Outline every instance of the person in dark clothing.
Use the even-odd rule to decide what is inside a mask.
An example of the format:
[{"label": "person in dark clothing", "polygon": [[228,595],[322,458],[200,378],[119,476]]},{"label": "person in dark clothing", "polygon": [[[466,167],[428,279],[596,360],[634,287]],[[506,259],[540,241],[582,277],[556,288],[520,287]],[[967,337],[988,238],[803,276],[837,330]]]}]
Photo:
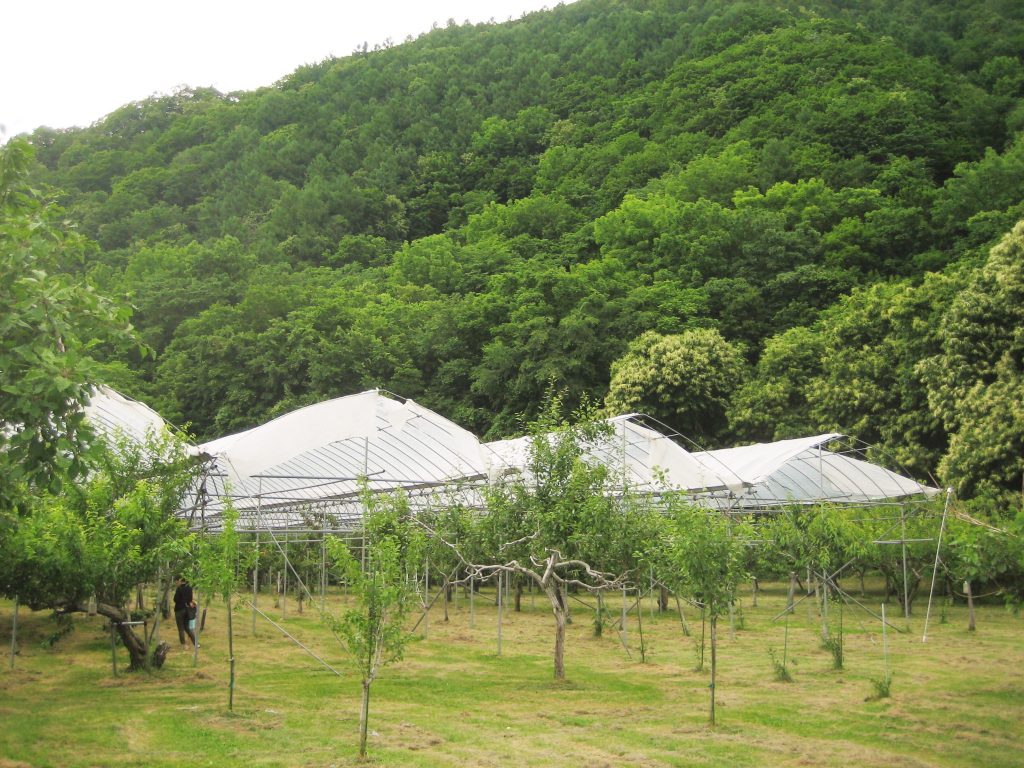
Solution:
[{"label": "person in dark clothing", "polygon": [[195,605],[193,591],[190,585],[183,577],[179,576],[177,580],[177,586],[173,598],[175,618],[182,650],[186,649],[185,637],[187,633],[193,645],[197,645],[194,632],[189,626],[190,612],[194,616]]}]

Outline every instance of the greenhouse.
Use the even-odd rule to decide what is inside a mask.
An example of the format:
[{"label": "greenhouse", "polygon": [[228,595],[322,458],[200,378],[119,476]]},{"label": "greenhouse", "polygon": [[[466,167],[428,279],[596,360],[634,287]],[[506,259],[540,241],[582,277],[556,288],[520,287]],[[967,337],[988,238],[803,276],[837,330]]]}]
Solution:
[{"label": "greenhouse", "polygon": [[[482,485],[528,469],[530,436],[485,443],[451,421],[409,399],[380,390],[371,390],[302,407],[254,428],[194,446],[195,456],[205,464],[200,483],[184,508],[198,510],[195,527],[217,530],[225,503],[233,504],[245,530],[302,530],[344,532],[360,527],[364,494],[402,491],[415,506],[448,500],[479,507]],[[939,490],[867,460],[867,447],[837,433],[717,450],[686,450],[681,444],[685,438],[638,414],[611,417],[607,433],[586,448],[588,456],[608,467],[624,490],[646,494],[681,493],[698,505],[734,512],[767,511],[791,506],[826,503],[856,505],[927,500]],[[151,409],[108,388],[98,388],[86,412],[100,432],[142,440],[147,431],[164,427],[164,420]]]}]

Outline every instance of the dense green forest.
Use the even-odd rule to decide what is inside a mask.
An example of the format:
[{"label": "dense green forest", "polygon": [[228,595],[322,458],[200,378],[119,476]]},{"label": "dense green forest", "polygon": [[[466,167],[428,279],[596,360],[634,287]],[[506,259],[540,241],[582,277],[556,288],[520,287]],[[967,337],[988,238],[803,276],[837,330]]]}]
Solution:
[{"label": "dense green forest", "polygon": [[1020,491],[1024,467],[1024,224],[1024,129],[1024,5],[1014,0],[819,0],[756,2],[716,0],[583,0],[502,24],[459,25],[308,66],[259,91],[227,94],[199,87],[126,105],[87,129],[35,130],[35,183],[54,189],[69,218],[93,244],[64,269],[134,306],[133,322],[151,351],[111,343],[96,350],[108,381],[206,438],[245,428],[299,405],[376,386],[411,397],[484,436],[517,433],[520,415],[533,416],[550,381],[565,389],[570,403],[587,396],[620,411],[645,411],[706,446],[775,439],[836,428],[875,445],[916,476],[934,475],[969,496]]}]

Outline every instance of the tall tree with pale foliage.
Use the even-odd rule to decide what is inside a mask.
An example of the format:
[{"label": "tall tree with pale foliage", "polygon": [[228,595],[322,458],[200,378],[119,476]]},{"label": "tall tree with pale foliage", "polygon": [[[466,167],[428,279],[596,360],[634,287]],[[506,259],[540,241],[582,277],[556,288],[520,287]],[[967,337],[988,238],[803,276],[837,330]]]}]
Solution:
[{"label": "tall tree with pale foliage", "polygon": [[695,329],[668,336],[650,330],[633,341],[624,355],[612,365],[610,388],[604,404],[611,413],[640,412],[658,419],[699,444],[707,444],[721,434],[727,425],[727,409],[732,392],[745,380],[745,365],[740,349],[713,329]]}]

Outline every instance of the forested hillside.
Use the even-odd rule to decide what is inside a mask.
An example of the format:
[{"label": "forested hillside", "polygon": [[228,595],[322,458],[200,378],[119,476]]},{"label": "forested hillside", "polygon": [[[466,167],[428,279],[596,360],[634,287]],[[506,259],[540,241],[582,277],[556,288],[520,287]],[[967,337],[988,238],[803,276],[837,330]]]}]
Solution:
[{"label": "forested hillside", "polygon": [[1013,0],[804,0],[800,3],[661,0],[580,0],[506,24],[450,25],[408,41],[305,67],[259,92],[224,94],[199,88],[127,105],[87,129],[35,131],[37,180],[58,189],[68,215],[97,245],[76,265],[105,294],[129,300],[151,356],[130,348],[101,350],[110,382],[207,438],[239,430],[298,405],[375,386],[411,397],[483,435],[515,433],[519,413],[532,414],[550,382],[619,410],[644,411],[710,446],[838,429],[879,445],[919,477],[931,471],[967,494],[1020,489],[1024,467],[1024,226],[1013,229],[1024,216],[1024,6]]}]

